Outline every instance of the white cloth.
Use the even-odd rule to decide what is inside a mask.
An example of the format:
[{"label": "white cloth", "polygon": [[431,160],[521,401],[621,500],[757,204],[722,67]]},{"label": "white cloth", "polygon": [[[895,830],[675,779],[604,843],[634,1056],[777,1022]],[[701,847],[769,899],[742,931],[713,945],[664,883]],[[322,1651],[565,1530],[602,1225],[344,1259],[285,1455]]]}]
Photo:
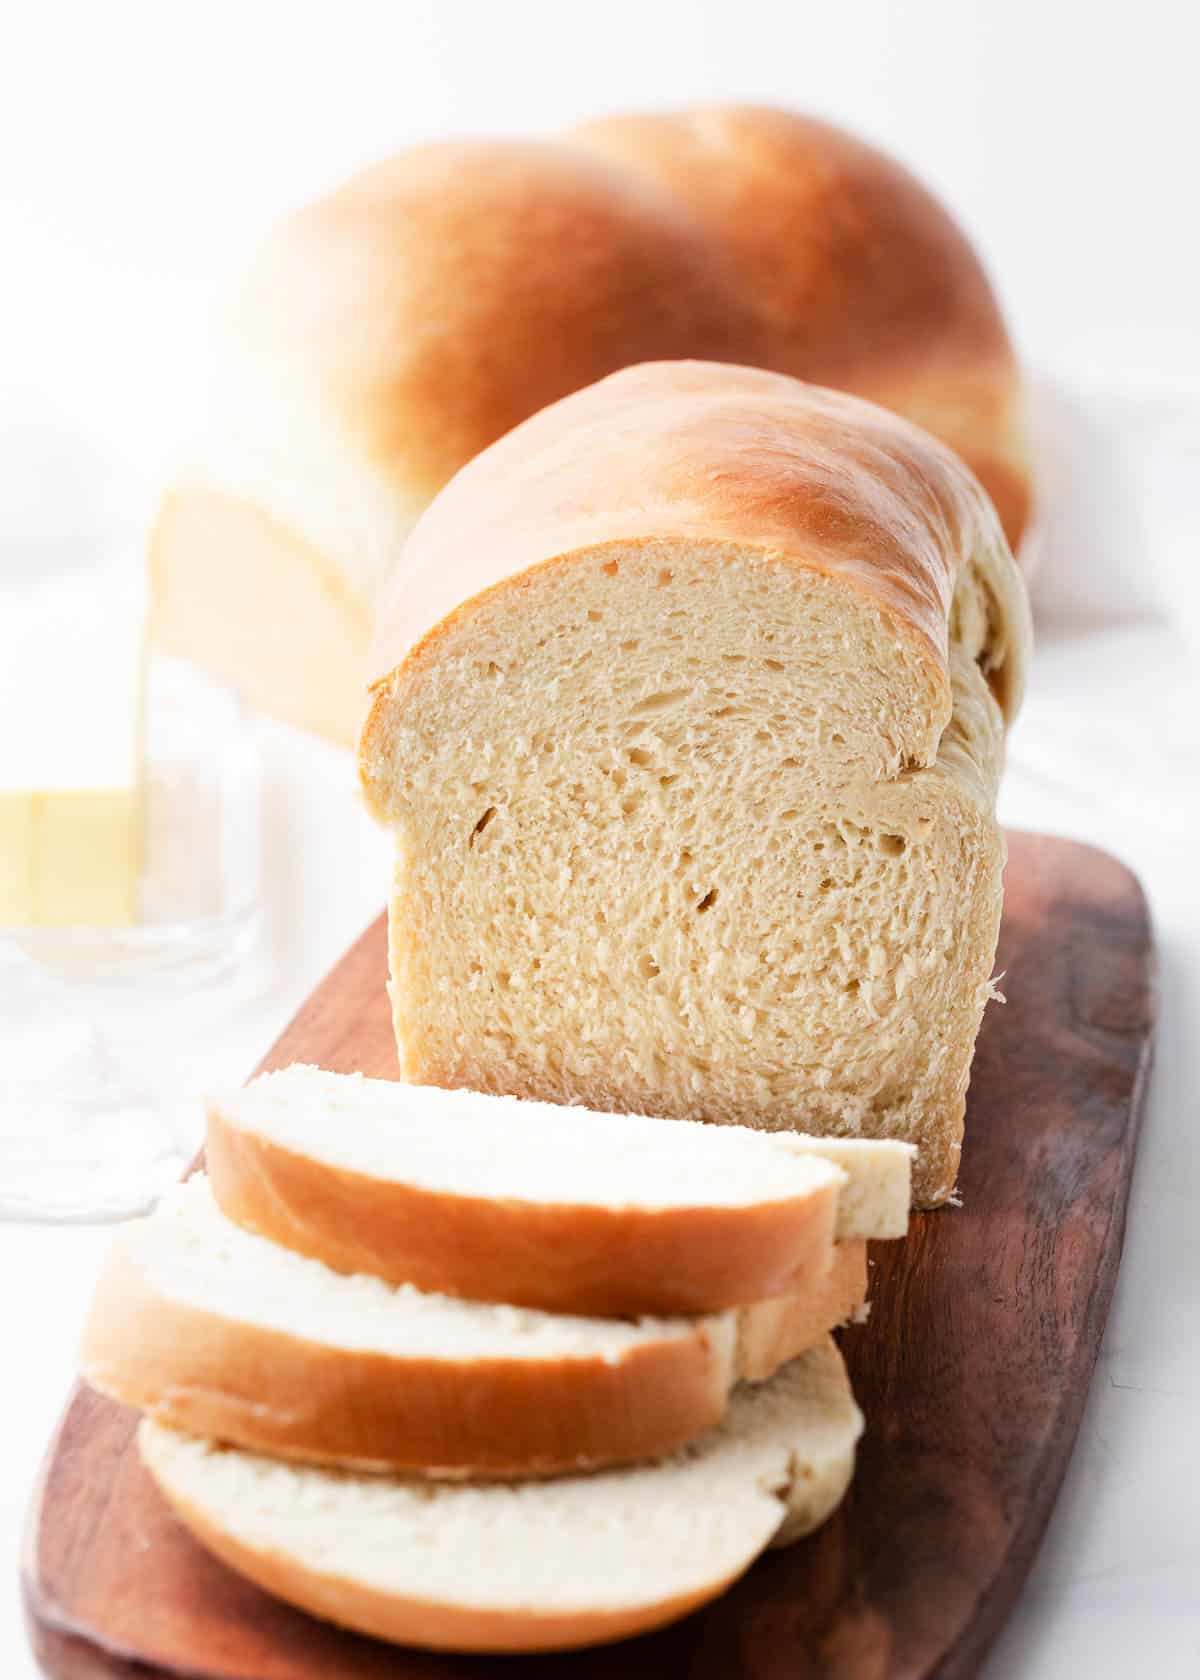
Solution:
[{"label": "white cloth", "polygon": [[1115,1298],[1075,1452],[1032,1575],[986,1669],[990,1680],[1123,1679],[1140,1671],[1167,1680],[1200,1675],[1200,1317],[1200,1157],[1195,1136],[1200,1070],[1200,394],[1057,392],[1040,404],[1051,466],[1044,565],[1033,586],[1039,635],[1028,702],[1012,736],[1000,812],[1007,823],[1087,840],[1113,851],[1138,873],[1149,897],[1161,961],[1159,1032]]},{"label": "white cloth", "polygon": [[[1115,1302],[1074,1458],[1032,1576],[986,1668],[990,1680],[1126,1680],[1131,1671],[1180,1680],[1200,1674],[1200,1496],[1200,1153],[1193,1141],[1200,1077],[1200,900],[1196,884],[1200,828],[1200,396],[1044,391],[1039,406],[1048,464],[1043,564],[1034,590],[1040,631],[1027,705],[1013,734],[1001,813],[1009,824],[1080,837],[1113,850],[1139,873],[1151,899],[1162,956],[1162,1022]],[[151,1041],[189,1089],[243,1076],[384,898],[387,848],[354,801],[349,756],[276,726],[265,724],[267,895],[265,961],[235,997],[209,999],[200,1011],[171,1005],[155,1012]],[[0,1227],[0,1258],[11,1348],[19,1350],[3,1402],[0,1460],[0,1674],[26,1680],[35,1673],[20,1627],[14,1581],[20,1523],[34,1471],[70,1380],[75,1341],[105,1232]]]}]

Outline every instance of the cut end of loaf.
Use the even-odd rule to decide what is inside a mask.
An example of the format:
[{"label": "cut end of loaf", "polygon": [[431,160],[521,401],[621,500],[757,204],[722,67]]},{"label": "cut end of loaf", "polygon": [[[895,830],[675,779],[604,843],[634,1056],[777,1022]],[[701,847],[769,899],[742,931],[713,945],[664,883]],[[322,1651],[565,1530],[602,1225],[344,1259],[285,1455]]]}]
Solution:
[{"label": "cut end of loaf", "polygon": [[986,995],[998,924],[1002,843],[992,815],[1003,729],[982,657],[972,657],[967,624],[949,651],[953,711],[944,708],[921,651],[867,595],[768,552],[680,540],[613,544],[526,572],[471,602],[439,627],[381,689],[363,747],[364,771],[395,827],[397,850],[391,917],[392,996],[403,1071],[408,1080],[695,1120],[911,1141],[920,1150],[913,1187],[920,1203],[943,1201],[955,1184],[970,1058]]},{"label": "cut end of loaf", "polygon": [[365,701],[365,674],[372,610],[324,553],[246,498],[198,485],[180,485],[163,498],[150,543],[151,630],[156,643],[170,653],[208,667],[252,703],[287,721],[349,746],[357,737]]}]

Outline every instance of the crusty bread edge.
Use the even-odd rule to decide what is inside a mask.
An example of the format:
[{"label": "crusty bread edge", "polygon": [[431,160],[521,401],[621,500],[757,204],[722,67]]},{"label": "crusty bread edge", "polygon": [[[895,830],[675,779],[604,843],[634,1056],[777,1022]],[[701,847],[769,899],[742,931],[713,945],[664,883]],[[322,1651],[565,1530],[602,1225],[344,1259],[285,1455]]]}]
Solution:
[{"label": "crusty bread edge", "polygon": [[666,1625],[720,1595],[744,1570],[736,1571],[688,1592],[648,1604],[556,1612],[528,1606],[516,1611],[387,1594],[344,1577],[311,1569],[279,1551],[252,1546],[229,1532],[172,1485],[168,1472],[155,1455],[152,1435],[143,1427],[137,1436],[141,1458],[163,1497],[195,1538],[222,1562],[267,1592],[304,1611],[354,1631],[392,1642],[434,1650],[503,1654],[566,1650],[612,1642]]},{"label": "crusty bread edge", "polygon": [[543,1203],[448,1194],[363,1174],[296,1152],[227,1117],[216,1101],[209,1103],[206,1164],[218,1205],[233,1222],[344,1273],[364,1273],[434,1292],[590,1316],[665,1316],[707,1313],[816,1288],[829,1268],[844,1172],[817,1190],[763,1204],[655,1209]]},{"label": "crusty bread edge", "polygon": [[661,1456],[711,1428],[723,1414],[734,1375],[733,1319],[697,1320],[690,1331],[633,1348],[617,1361],[591,1358],[402,1359],[377,1351],[340,1348],[198,1308],[155,1291],[131,1257],[117,1244],[103,1267],[82,1338],[81,1369],[90,1386],[170,1427],[281,1457],[350,1467],[493,1476],[542,1474]]},{"label": "crusty bread edge", "polygon": [[868,1289],[867,1244],[860,1239],[836,1243],[828,1274],[813,1290],[761,1302],[739,1311],[735,1363],[738,1381],[765,1382],[787,1362],[820,1343],[833,1329],[847,1323],[866,1300]]},{"label": "crusty bread edge", "polygon": [[698,1437],[719,1422],[736,1379],[763,1380],[847,1318],[865,1295],[865,1245],[844,1245],[827,1277],[810,1297],[763,1302],[738,1314],[696,1319],[689,1329],[633,1348],[621,1357],[457,1359],[407,1358],[329,1345],[198,1308],[157,1292],[119,1241],[103,1266],[84,1331],[80,1368],[93,1388],[122,1403],[137,1407],[162,1425],[284,1458],[360,1469],[487,1477],[545,1475],[659,1457]]},{"label": "crusty bread edge", "polygon": [[862,1418],[850,1395],[841,1355],[827,1337],[820,1346],[821,1362],[836,1366],[847,1405],[855,1420],[850,1442],[817,1467],[805,1463],[802,1442],[792,1453],[787,1484],[772,1490],[777,1519],[749,1541],[743,1564],[691,1589],[650,1602],[542,1611],[532,1604],[503,1609],[384,1592],[340,1575],[312,1568],[274,1547],[253,1545],[233,1534],[173,1483],[154,1429],[143,1424],[138,1433],[139,1456],[164,1498],[195,1538],[224,1563],[268,1592],[305,1611],[342,1626],[386,1640],[433,1650],[502,1653],[566,1650],[611,1642],[664,1626],[719,1596],[751,1566],[764,1549],[787,1545],[818,1528],[838,1507],[852,1479]]}]

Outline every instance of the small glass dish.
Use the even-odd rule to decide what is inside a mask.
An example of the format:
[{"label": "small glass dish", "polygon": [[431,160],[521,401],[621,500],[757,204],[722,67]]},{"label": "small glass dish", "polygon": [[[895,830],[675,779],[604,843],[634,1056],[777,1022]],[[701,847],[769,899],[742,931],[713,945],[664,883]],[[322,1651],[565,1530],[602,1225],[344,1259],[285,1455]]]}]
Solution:
[{"label": "small glass dish", "polygon": [[154,652],[148,660],[144,718],[143,844],[137,922],[127,926],[91,928],[81,926],[0,928],[0,936],[42,966],[90,984],[210,982],[233,967],[254,944],[260,920],[260,771],[253,723],[237,695],[188,663]]},{"label": "small glass dish", "polygon": [[236,695],[186,663],[153,653],[148,660],[143,716],[142,846],[137,921],[128,927],[0,927],[0,1221],[65,1223],[115,1220],[145,1211],[179,1174],[195,1147],[198,1109],[175,1089],[164,1009],[189,1014],[208,996],[221,995],[234,968],[250,956],[260,925],[260,775],[255,727]]}]

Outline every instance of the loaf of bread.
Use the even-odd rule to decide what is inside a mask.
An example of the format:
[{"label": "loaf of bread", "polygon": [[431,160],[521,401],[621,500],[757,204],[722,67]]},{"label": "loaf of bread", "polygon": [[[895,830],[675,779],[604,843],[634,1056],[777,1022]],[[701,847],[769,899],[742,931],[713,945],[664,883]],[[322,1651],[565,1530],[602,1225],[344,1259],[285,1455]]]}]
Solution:
[{"label": "loaf of bread", "polygon": [[721,1426],[697,1443],[658,1463],[542,1482],[478,1484],[433,1483],[286,1464],[142,1422],[139,1440],[143,1461],[179,1517],[213,1553],[263,1588],[316,1615],[377,1637],[435,1649],[506,1652],[564,1649],[614,1640],[662,1625],[717,1596],[768,1546],[797,1538],[825,1521],[849,1483],[862,1422],[837,1351],[828,1340],[763,1384],[740,1387]]},{"label": "loaf of bread", "polygon": [[[220,1214],[205,1180],[197,1176],[168,1196],[155,1214],[124,1229],[110,1248],[85,1327],[80,1365],[92,1387],[173,1427],[281,1457],[359,1467],[474,1477],[537,1476],[660,1457],[718,1424],[737,1380],[763,1380],[851,1316],[866,1296],[865,1244],[839,1244],[824,1274],[799,1294],[708,1317],[606,1319],[467,1301],[336,1272],[238,1228]],[[540,1263],[553,1267],[554,1250],[544,1249]]]},{"label": "loaf of bread", "polygon": [[936,201],[894,160],[828,125],[780,110],[716,107],[592,123],[554,142],[472,141],[419,147],[369,169],[287,220],[269,239],[232,303],[196,438],[161,506],[151,544],[155,636],[170,649],[210,665],[271,712],[349,742],[361,721],[363,669],[375,604],[415,517],[468,459],[539,408],[623,366],[650,359],[703,358],[765,367],[864,395],[907,416],[952,445],[984,482],[1015,545],[1029,517],[1030,477],[1019,371],[989,283],[963,234]]},{"label": "loaf of bread", "polygon": [[678,1121],[595,1113],[462,1091],[421,1088],[294,1065],[210,1101],[206,1163],[219,1206],[236,1223],[342,1272],[374,1276],[431,1291],[573,1314],[619,1315],[706,1313],[783,1294],[802,1299],[824,1284],[832,1240],[900,1237],[907,1228],[912,1150],[902,1144],[853,1141],[834,1149],[824,1140],[769,1135],[743,1128],[697,1128]]},{"label": "loaf of bread", "polygon": [[994,808],[1006,726],[1018,707],[1030,630],[1024,589],[989,501],[961,461],[927,435],[873,405],[755,369],[675,362],[630,368],[537,414],[467,465],[422,517],[381,608],[360,762],[367,803],[396,835],[390,917],[391,993],[402,1074],[409,1081],[759,1128],[901,1139],[919,1146],[913,1192],[924,1205],[944,1201],[955,1185],[973,1044],[991,985],[1005,851]]}]

